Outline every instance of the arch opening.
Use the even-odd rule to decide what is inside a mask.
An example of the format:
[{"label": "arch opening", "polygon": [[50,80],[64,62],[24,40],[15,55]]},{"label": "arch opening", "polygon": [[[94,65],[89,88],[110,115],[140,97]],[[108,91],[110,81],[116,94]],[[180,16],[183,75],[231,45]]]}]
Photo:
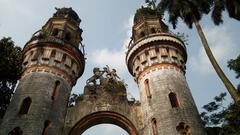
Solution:
[{"label": "arch opening", "polygon": [[169,98],[172,108],[176,108],[180,106],[179,99],[178,101],[177,94],[172,92],[168,95],[169,97]]},{"label": "arch opening", "polygon": [[26,97],[28,98],[25,98],[22,102],[19,112],[20,115],[27,114],[31,105],[32,101],[30,97]]},{"label": "arch opening", "polygon": [[99,112],[96,112],[91,114],[84,117],[74,125],[72,129],[70,131],[68,135],[78,135],[83,133],[88,129],[96,125],[103,124],[112,124],[120,127],[126,131],[129,135],[138,135],[137,131],[135,127],[131,121],[124,116],[115,112],[103,111]]},{"label": "arch opening", "polygon": [[85,131],[84,132],[82,135],[129,135],[125,130],[118,126],[111,124],[100,124],[93,126],[89,128]]}]

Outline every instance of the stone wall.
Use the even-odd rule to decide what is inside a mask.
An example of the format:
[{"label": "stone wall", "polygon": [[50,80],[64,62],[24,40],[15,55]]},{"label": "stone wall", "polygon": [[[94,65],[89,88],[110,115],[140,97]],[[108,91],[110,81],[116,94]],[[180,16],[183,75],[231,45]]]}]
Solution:
[{"label": "stone wall", "polygon": [[[121,127],[131,134],[137,133],[141,134],[141,129],[143,124],[141,120],[142,120],[141,112],[140,107],[140,103],[135,101],[128,101],[125,88],[122,82],[118,83],[110,83],[107,81],[101,85],[93,86],[85,86],[84,90],[84,94],[78,99],[75,106],[68,109],[65,126],[64,135],[68,135],[71,130],[71,135],[80,134],[84,132],[88,128],[97,124],[108,123],[117,125]],[[83,121],[86,117],[90,122]],[[82,125],[85,124],[85,126]],[[99,113],[99,118],[98,116]]]},{"label": "stone wall", "polygon": [[[23,77],[20,81],[13,98],[4,117],[1,127],[0,134],[3,135],[7,135],[12,130],[17,127],[20,127],[24,135],[37,135],[42,134],[44,127],[45,121],[50,121],[50,125],[47,128],[46,134],[57,135],[61,134],[63,128],[65,115],[66,115],[66,110],[68,101],[67,100],[70,94],[71,87],[67,81],[51,73],[32,73]],[[26,114],[20,114],[21,107],[24,99],[29,98],[31,99],[31,103],[29,109]],[[58,91],[53,100],[53,92],[55,85],[56,81],[60,81],[57,91]]]}]

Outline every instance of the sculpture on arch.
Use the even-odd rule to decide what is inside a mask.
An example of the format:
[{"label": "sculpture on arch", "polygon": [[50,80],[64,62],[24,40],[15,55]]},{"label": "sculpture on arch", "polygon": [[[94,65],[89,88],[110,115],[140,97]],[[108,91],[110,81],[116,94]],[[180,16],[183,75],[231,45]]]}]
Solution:
[{"label": "sculpture on arch", "polygon": [[103,74],[106,72],[107,68],[106,70],[105,66],[101,72],[100,68],[95,67],[93,70],[93,74],[95,74],[87,80],[86,83],[88,85],[90,85],[90,83],[93,83],[94,86],[98,85],[97,84],[97,80],[100,80],[100,85],[101,83],[102,78],[103,80]]},{"label": "sculpture on arch", "polygon": [[[92,83],[95,87],[97,84],[97,80],[101,81],[100,82],[100,86],[102,84],[103,80],[104,79],[112,81],[117,81],[121,78],[117,75],[117,73],[116,69],[110,69],[108,65],[105,65],[107,66],[102,69],[104,70],[100,70],[100,68],[96,67],[93,69],[93,76],[89,78],[86,82],[86,85],[91,85]],[[105,75],[105,76],[102,75],[106,74]]]}]

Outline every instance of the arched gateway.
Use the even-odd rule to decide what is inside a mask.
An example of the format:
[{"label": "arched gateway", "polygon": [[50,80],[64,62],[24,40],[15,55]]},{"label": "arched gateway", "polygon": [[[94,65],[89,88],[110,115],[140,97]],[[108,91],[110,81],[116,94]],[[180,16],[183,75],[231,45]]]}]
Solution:
[{"label": "arched gateway", "polygon": [[142,125],[141,119],[139,115],[140,104],[135,101],[129,101],[127,98],[126,90],[123,82],[119,81],[112,81],[107,78],[101,78],[101,84],[97,85],[86,85],[84,91],[83,95],[78,98],[74,107],[69,108],[66,118],[64,133],[64,135],[80,135],[89,128],[96,125],[101,124],[112,124],[116,125],[120,127],[129,133],[129,135],[139,135],[140,130],[139,130]]},{"label": "arched gateway", "polygon": [[106,111],[103,111],[94,113],[91,114],[86,116],[76,123],[76,125],[70,130],[69,135],[77,135],[81,134],[87,130],[89,128],[95,125],[100,124],[106,123],[109,124],[113,124],[118,126],[122,128],[130,134],[128,135],[138,135],[137,131],[135,127],[131,121],[127,118],[124,116],[120,114],[115,112]]}]

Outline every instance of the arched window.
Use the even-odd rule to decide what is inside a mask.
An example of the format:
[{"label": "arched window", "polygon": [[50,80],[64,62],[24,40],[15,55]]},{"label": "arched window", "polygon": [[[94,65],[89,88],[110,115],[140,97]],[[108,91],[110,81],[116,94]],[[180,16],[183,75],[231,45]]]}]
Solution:
[{"label": "arched window", "polygon": [[44,122],[44,127],[42,133],[42,135],[47,135],[46,132],[49,127],[51,123],[51,121],[47,120]]},{"label": "arched window", "polygon": [[144,82],[145,91],[147,96],[147,98],[151,98],[151,96],[149,84],[149,80],[147,78]]},{"label": "arched window", "polygon": [[20,127],[15,127],[13,130],[8,133],[8,135],[22,135],[23,133],[23,132]]},{"label": "arched window", "polygon": [[54,37],[58,36],[59,30],[55,28],[52,33],[52,36],[56,36]]},{"label": "arched window", "polygon": [[157,122],[155,118],[153,118],[151,122],[152,125],[153,135],[158,135]]},{"label": "arched window", "polygon": [[23,115],[21,114],[27,114],[29,110],[30,106],[32,102],[31,98],[29,97],[28,97],[24,99],[21,105],[19,113],[19,114]]},{"label": "arched window", "polygon": [[173,108],[178,107],[179,107],[179,102],[177,98],[177,95],[174,93],[172,92],[168,95],[170,100],[171,105]]},{"label": "arched window", "polygon": [[53,89],[52,96],[52,100],[56,100],[57,96],[58,96],[59,90],[60,81],[56,81]]}]

